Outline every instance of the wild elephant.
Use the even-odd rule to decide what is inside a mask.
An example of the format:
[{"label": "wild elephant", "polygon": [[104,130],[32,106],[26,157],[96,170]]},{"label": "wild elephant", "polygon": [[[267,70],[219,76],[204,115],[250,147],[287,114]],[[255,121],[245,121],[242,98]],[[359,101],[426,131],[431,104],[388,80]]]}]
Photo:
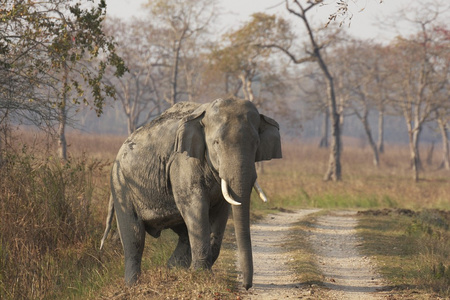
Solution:
[{"label": "wild elephant", "polygon": [[210,269],[218,258],[231,204],[244,287],[248,289],[252,286],[253,268],[250,228],[249,212],[252,187],[257,186],[255,162],[275,158],[281,158],[281,147],[279,127],[276,121],[261,114],[251,102],[232,98],[233,99],[218,99],[210,103],[201,104],[185,102],[176,104],[150,123],[142,127],[129,136],[120,149],[112,168],[111,181],[111,195],[105,233],[101,242],[101,249],[111,227],[111,222],[115,211],[125,259],[125,279],[128,284],[135,283],[141,270],[141,262],[146,232],[157,239],[163,229],[172,229],[179,237],[178,243],[168,263],[169,266],[177,266]]}]

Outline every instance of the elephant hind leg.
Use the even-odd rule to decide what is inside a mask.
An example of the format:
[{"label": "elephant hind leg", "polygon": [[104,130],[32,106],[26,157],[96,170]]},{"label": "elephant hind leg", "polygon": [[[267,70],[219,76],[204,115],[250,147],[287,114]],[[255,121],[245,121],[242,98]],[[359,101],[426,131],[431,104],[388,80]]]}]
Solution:
[{"label": "elephant hind leg", "polygon": [[168,267],[178,267],[189,268],[191,264],[192,257],[191,250],[187,228],[184,223],[174,227],[171,229],[176,233],[177,233],[179,237],[177,245],[173,253],[169,259],[168,263]]},{"label": "elephant hind leg", "polygon": [[141,264],[145,241],[145,228],[143,222],[135,217],[135,215],[131,216],[127,215],[122,212],[117,212],[117,218],[119,231],[124,251],[125,263],[125,280],[128,285],[134,284],[137,280],[141,272]]}]

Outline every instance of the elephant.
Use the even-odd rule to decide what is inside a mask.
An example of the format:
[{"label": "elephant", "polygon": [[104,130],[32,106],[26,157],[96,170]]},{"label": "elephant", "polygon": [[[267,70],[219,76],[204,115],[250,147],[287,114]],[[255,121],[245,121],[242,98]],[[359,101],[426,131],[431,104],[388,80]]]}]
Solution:
[{"label": "elephant", "polygon": [[115,213],[125,260],[125,282],[130,285],[136,282],[140,273],[146,232],[157,239],[163,229],[172,229],[178,236],[178,243],[168,262],[168,266],[198,269],[210,269],[218,257],[231,206],[244,288],[249,289],[253,283],[253,263],[250,232],[250,198],[253,186],[265,198],[256,181],[257,176],[255,162],[282,157],[279,124],[274,120],[259,113],[252,102],[235,98],[225,98],[202,104],[180,101],[148,124],[138,129],[128,137],[121,147],[113,164],[111,174],[111,193],[105,232],[101,241],[101,249],[107,237]]}]

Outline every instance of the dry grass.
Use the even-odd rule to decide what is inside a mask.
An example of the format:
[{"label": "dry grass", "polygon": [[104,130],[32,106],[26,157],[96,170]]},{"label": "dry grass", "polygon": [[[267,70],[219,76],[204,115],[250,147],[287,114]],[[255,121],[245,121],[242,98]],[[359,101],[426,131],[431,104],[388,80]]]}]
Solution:
[{"label": "dry grass", "polygon": [[291,239],[285,244],[290,251],[290,255],[293,259],[289,263],[290,267],[296,272],[299,283],[304,286],[323,286],[324,277],[321,273],[318,267],[315,254],[307,238],[308,235],[314,222],[317,217],[327,212],[324,211],[320,211],[316,213],[308,215],[294,225],[291,229]]},{"label": "dry grass", "polygon": [[213,267],[212,271],[195,271],[183,269],[168,269],[166,266],[167,261],[175,246],[177,237],[172,231],[164,231],[159,239],[148,238],[143,257],[143,272],[139,279],[139,284],[132,287],[127,287],[124,283],[122,274],[110,284],[106,286],[99,292],[91,294],[88,298],[95,299],[153,299],[220,299],[224,300],[229,299],[236,299],[236,282],[237,274],[235,268],[235,243],[231,233],[233,226],[231,221],[227,229],[227,233],[224,239],[220,256]]},{"label": "dry grass", "polygon": [[389,280],[391,287],[399,293],[409,294],[412,290],[421,295],[430,295],[426,299],[441,297],[447,299],[450,295],[450,217],[449,211],[427,210],[418,212],[399,210],[381,210],[368,211],[361,214],[358,230],[364,241],[364,253],[376,259],[380,273]]},{"label": "dry grass", "polygon": [[[0,172],[1,181],[0,186],[0,231],[0,298],[11,299],[26,299],[59,298],[71,289],[75,290],[93,280],[92,269],[103,272],[103,266],[95,237],[100,234],[100,223],[94,218],[94,196],[99,193],[95,188],[93,178],[98,170],[83,158],[77,159],[63,165],[53,160],[40,159],[27,151],[16,154],[9,153],[5,156]],[[102,257],[110,260],[114,255],[107,251]]]},{"label": "dry grass", "polygon": [[72,155],[67,163],[62,164],[53,155],[52,147],[44,137],[26,133],[12,139],[12,147],[2,155],[2,164],[0,168],[0,243],[0,299],[58,299],[83,295],[86,291],[100,285],[103,277],[107,278],[109,270],[115,269],[107,263],[118,259],[118,247],[100,253],[98,249],[99,239],[103,229],[106,202],[109,194],[108,174],[111,157],[103,159],[93,158],[81,153]]},{"label": "dry grass", "polygon": [[[56,298],[95,298],[100,295],[120,298],[134,292],[122,286],[123,270],[121,245],[109,240],[105,252],[98,252],[98,245],[104,226],[109,190],[109,174],[110,166],[125,137],[86,135],[75,133],[68,134],[69,164],[62,165],[54,158],[55,146],[53,142],[39,135],[24,133],[14,139],[14,150],[8,154],[7,164],[1,167],[0,202],[0,299]],[[380,208],[389,207],[449,209],[450,186],[449,171],[437,170],[437,165],[426,168],[419,183],[414,183],[410,177],[408,151],[406,147],[387,147],[385,154],[381,156],[381,166],[377,169],[371,166],[371,151],[354,146],[345,146],[342,159],[344,181],[335,183],[321,180],[327,166],[328,150],[295,141],[285,141],[283,147],[284,159],[264,163],[258,179],[270,199],[270,203],[264,205],[259,201],[252,202],[256,217],[263,210],[275,207],[325,207]],[[147,290],[141,292],[153,296],[170,297],[175,289],[186,298],[202,295],[206,298],[233,299],[236,280],[234,269],[234,242],[228,238],[225,249],[214,268],[215,276],[165,270],[164,265],[174,243],[169,233],[168,238],[157,240],[149,238],[145,256],[143,281],[148,281]]]},{"label": "dry grass", "polygon": [[342,158],[343,180],[339,182],[324,182],[322,178],[326,170],[328,158],[328,149],[319,149],[313,145],[293,141],[284,144],[283,151],[284,159],[264,163],[264,173],[259,175],[258,179],[272,201],[272,206],[288,206],[332,208],[336,207],[357,208],[364,207],[368,208],[375,207],[436,208],[450,209],[450,196],[448,192],[450,188],[449,171],[438,169],[437,165],[429,166],[421,173],[422,179],[419,183],[414,183],[410,175],[408,146],[397,146],[387,147],[386,153],[381,156],[381,165],[378,169],[371,164],[372,158],[370,151],[350,146],[344,148]]}]

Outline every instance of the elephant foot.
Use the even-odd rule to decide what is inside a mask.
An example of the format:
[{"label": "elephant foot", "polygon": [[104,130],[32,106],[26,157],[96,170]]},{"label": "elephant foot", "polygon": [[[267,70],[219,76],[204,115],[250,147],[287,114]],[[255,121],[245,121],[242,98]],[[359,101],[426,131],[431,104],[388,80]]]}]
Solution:
[{"label": "elephant foot", "polygon": [[211,270],[212,266],[212,263],[210,259],[206,260],[199,260],[192,262],[191,268],[194,270]]},{"label": "elephant foot", "polygon": [[172,255],[168,261],[167,267],[172,268],[178,267],[187,269],[189,268],[191,263],[191,259],[190,255],[188,256],[176,256]]},{"label": "elephant foot", "polygon": [[131,286],[135,284],[138,280],[141,273],[140,268],[140,266],[138,269],[131,267],[126,266],[125,275],[125,281],[128,286]]},{"label": "elephant foot", "polygon": [[185,223],[181,224],[172,228],[173,231],[178,234],[179,238],[176,248],[171,256],[168,261],[168,268],[176,267],[189,268],[191,264],[192,258],[191,250],[188,233]]}]

